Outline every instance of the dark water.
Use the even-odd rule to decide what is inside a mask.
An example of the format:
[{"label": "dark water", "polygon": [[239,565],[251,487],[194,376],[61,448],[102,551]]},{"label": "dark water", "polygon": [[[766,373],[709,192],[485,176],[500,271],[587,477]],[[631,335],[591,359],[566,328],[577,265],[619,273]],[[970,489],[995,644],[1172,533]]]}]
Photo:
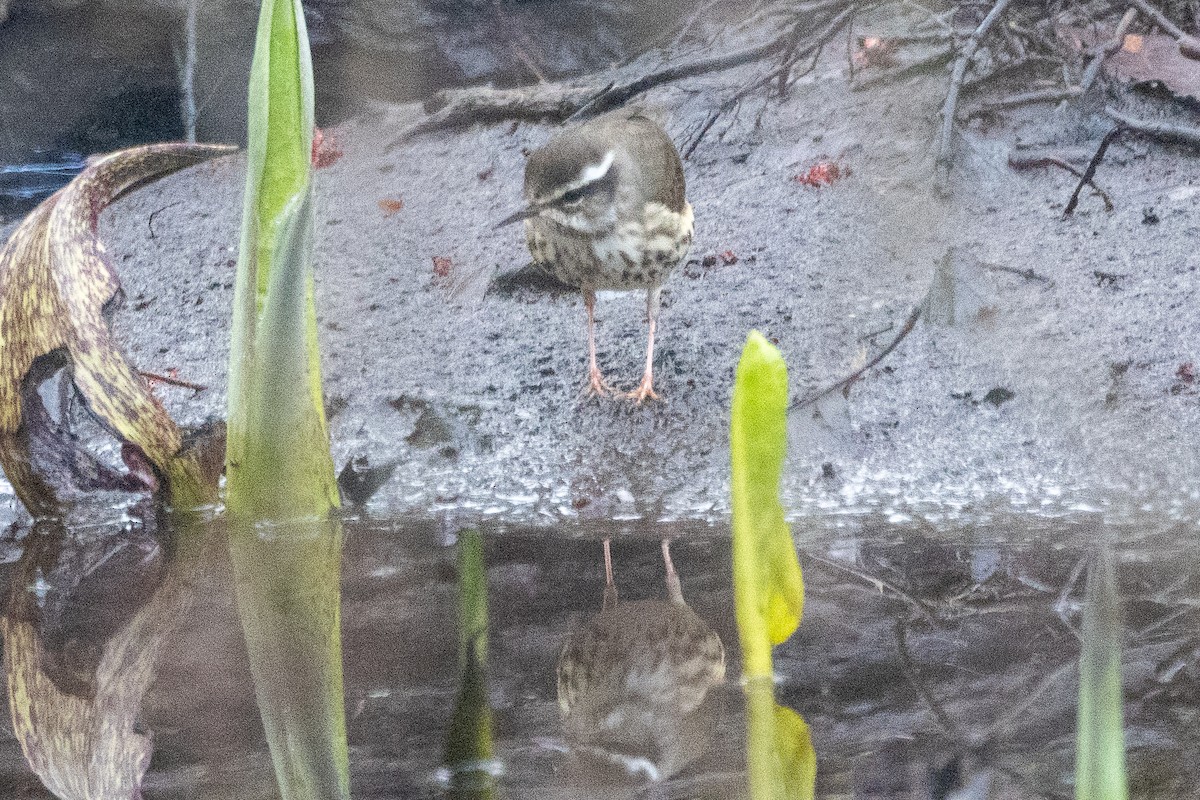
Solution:
[{"label": "dark water", "polygon": [[[651,45],[689,5],[679,2],[528,0],[521,2],[417,0],[378,4],[367,0],[314,0],[305,4],[313,55],[319,125],[333,125],[372,102],[402,102],[423,98],[439,88],[485,83],[523,84],[600,68]],[[0,221],[22,214],[77,173],[83,156],[147,142],[180,139],[183,135],[180,67],[185,51],[183,7],[133,2],[118,4],[86,3],[79,10],[43,16],[17,3],[8,21],[0,24]],[[244,138],[246,89],[258,5],[237,0],[198,0],[194,81],[199,141],[240,143]]]},{"label": "dark water", "polygon": [[[940,530],[867,519],[830,525],[814,522],[795,526],[807,587],[805,614],[797,634],[776,650],[777,698],[808,721],[817,758],[818,798],[1071,797],[1083,556],[1099,541],[1113,538],[1125,610],[1124,668],[1126,732],[1133,797],[1190,798],[1200,777],[1196,609],[1200,553],[1193,525],[1109,529],[1092,520],[1057,521],[1016,518],[986,527]],[[37,776],[11,736],[0,749],[0,781],[6,796],[48,797],[42,781],[55,781],[62,797],[105,796],[60,787],[113,786],[130,755],[116,745],[133,730],[154,732],[144,787],[146,798],[273,797],[276,792],[235,605],[227,545],[218,529],[203,546],[173,542],[128,519],[63,529],[11,530],[6,565],[5,665],[12,705],[13,673],[29,667],[27,653],[36,641],[42,670],[57,689],[57,706],[91,698],[113,724],[93,737],[113,746],[37,762]],[[670,610],[660,543],[653,531],[632,531],[615,524],[568,530],[491,530],[484,537],[490,637],[487,673],[501,796],[514,798],[621,797],[733,797],[745,795],[744,706],[732,603],[729,538],[722,528],[679,530],[670,550],[687,604],[725,646],[726,680],[711,683],[699,707],[681,716],[653,706],[654,746],[618,725],[603,746],[639,768],[602,767],[561,720],[555,672],[564,642],[595,620],[604,598],[602,536],[610,535],[618,602],[650,618]],[[353,797],[445,797],[444,746],[460,681],[458,665],[456,535],[433,521],[347,519],[341,585],[345,686]],[[663,644],[638,633],[622,657],[588,667],[600,674]],[[952,794],[956,787],[988,784],[992,794]],[[644,675],[623,690],[635,695],[656,678]],[[35,715],[50,726],[56,714],[53,702]]]}]

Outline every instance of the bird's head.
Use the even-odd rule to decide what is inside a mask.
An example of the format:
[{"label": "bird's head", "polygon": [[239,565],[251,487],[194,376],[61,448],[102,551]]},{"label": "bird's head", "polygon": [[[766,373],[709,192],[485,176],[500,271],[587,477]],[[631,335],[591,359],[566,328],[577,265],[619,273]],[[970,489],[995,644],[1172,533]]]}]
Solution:
[{"label": "bird's head", "polygon": [[621,165],[617,146],[603,143],[574,131],[554,139],[531,155],[526,165],[524,189],[526,207],[502,221],[497,227],[533,217],[543,217],[584,235],[598,235],[612,230],[616,223],[617,187]]}]

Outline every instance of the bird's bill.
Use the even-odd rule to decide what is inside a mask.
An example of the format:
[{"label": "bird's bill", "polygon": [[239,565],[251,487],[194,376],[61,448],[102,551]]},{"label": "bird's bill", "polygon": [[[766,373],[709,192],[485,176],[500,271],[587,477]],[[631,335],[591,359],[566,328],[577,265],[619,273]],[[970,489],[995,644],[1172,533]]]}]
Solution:
[{"label": "bird's bill", "polygon": [[496,229],[507,226],[516,222],[524,220],[537,215],[543,209],[539,206],[529,206],[513,214],[495,225]]}]

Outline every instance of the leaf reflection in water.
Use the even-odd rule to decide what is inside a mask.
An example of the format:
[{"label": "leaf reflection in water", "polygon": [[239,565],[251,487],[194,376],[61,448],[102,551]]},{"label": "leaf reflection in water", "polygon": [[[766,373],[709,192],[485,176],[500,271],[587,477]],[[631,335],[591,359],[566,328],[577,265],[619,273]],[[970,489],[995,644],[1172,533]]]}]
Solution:
[{"label": "leaf reflection in water", "polygon": [[141,527],[108,534],[87,530],[69,533],[61,520],[42,520],[30,532],[13,580],[7,611],[0,622],[4,643],[4,663],[14,734],[31,769],[51,792],[64,800],[141,798],[141,784],[153,751],[152,738],[137,723],[142,701],[151,683],[162,642],[178,624],[191,601],[194,559],[180,559],[169,565],[156,535]]},{"label": "leaf reflection in water", "polygon": [[492,711],[487,702],[487,589],[481,538],[477,531],[464,531],[459,542],[459,667],[461,682],[445,744],[444,769],[449,787],[448,796],[457,800],[490,800],[496,796],[496,778],[502,767],[494,758]]},{"label": "leaf reflection in water", "polygon": [[340,619],[342,528],[338,519],[231,525],[229,540],[240,620],[243,628],[258,705],[273,760],[281,796],[286,800],[325,800],[349,797],[349,770],[344,705]]}]

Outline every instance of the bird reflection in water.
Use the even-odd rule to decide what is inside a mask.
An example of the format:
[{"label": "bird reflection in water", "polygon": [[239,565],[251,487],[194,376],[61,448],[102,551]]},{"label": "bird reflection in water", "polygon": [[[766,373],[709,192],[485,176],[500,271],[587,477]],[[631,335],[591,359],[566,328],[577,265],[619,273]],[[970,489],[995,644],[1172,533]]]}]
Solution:
[{"label": "bird reflection in water", "polygon": [[703,755],[708,748],[716,718],[708,691],[725,678],[725,654],[720,637],[684,601],[680,581],[671,559],[668,540],[661,541],[668,600],[642,600],[618,602],[609,542],[603,541],[606,581],[602,610],[571,635],[560,654],[557,672],[557,692],[566,735],[580,783],[657,787]]},{"label": "bird reflection in water", "polygon": [[13,728],[30,768],[50,791],[64,800],[140,800],[142,780],[154,749],[150,737],[137,722],[142,699],[153,678],[160,644],[179,619],[187,601],[186,583],[173,574],[157,536],[143,528],[104,534],[94,528],[72,533],[58,520],[37,522],[28,537],[13,580],[9,603],[0,623],[4,644],[4,664]]}]

